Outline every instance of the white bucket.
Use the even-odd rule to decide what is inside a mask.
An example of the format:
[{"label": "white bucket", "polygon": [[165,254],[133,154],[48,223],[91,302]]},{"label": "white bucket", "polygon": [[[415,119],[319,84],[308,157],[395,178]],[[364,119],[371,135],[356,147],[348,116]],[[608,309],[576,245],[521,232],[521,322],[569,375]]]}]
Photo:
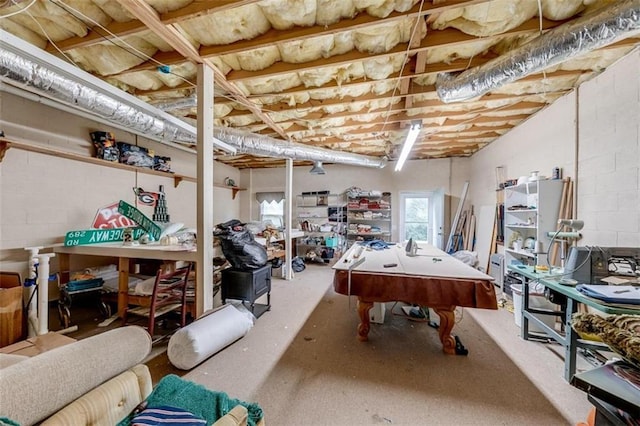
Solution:
[{"label": "white bucket", "polygon": [[[513,299],[515,324],[521,328],[522,316],[523,298],[522,285],[515,284],[510,285]],[[554,310],[555,305],[546,299],[543,294],[529,293],[529,307],[535,309],[539,309]],[[554,328],[556,316],[533,314],[538,318],[542,320],[545,324],[551,328]],[[531,322],[529,322],[529,332],[545,333],[542,329]]]},{"label": "white bucket", "polygon": [[386,308],[386,304],[382,303],[374,302],[373,306],[369,312],[370,322],[374,323],[383,324],[384,322]]}]

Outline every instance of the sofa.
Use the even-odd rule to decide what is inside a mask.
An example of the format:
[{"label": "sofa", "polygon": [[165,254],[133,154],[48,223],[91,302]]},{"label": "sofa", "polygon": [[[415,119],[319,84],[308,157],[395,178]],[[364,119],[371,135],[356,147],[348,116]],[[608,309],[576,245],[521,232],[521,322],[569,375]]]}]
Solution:
[{"label": "sofa", "polygon": [[[142,363],[151,351],[151,338],[144,328],[136,326],[128,326],[115,329],[24,359],[13,357],[0,363],[7,366],[0,370],[0,424],[18,424],[26,426],[38,423],[44,425],[103,425],[113,426],[126,419],[149,397],[154,389],[148,367]],[[246,406],[238,404],[226,410],[213,424],[217,426],[247,425],[248,413]],[[262,418],[258,424],[264,425]]]}]

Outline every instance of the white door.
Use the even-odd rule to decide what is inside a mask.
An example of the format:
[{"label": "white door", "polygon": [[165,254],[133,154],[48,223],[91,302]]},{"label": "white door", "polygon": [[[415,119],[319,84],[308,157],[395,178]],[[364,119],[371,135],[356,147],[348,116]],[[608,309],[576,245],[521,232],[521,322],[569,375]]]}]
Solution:
[{"label": "white door", "polygon": [[435,190],[433,191],[422,191],[400,192],[400,208],[399,241],[404,242],[411,238],[415,241],[420,242],[427,242],[443,250],[444,244],[443,238],[444,236],[443,228],[444,210],[444,190]]}]

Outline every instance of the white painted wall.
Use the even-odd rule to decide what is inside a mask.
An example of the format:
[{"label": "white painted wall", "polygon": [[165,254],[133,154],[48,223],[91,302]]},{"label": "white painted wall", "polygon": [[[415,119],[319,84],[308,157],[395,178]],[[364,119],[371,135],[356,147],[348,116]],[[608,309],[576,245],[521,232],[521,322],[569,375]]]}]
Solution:
[{"label": "white painted wall", "polygon": [[[397,238],[397,219],[399,214],[398,195],[399,191],[444,189],[445,194],[450,195],[454,198],[453,211],[457,206],[457,201],[464,182],[468,177],[470,159],[436,159],[432,160],[408,161],[401,172],[394,172],[394,164],[390,163],[383,169],[328,164],[324,166],[326,175],[313,175],[309,173],[310,167],[295,167],[293,173],[293,195],[299,194],[303,192],[328,190],[332,193],[341,193],[353,186],[366,190],[373,189],[392,193],[392,240]],[[279,169],[265,169],[243,170],[241,174],[241,185],[249,187],[250,191],[243,192],[241,196],[242,213],[240,221],[259,220],[259,206],[255,198],[255,192],[285,191],[285,169]]]},{"label": "white painted wall", "polygon": [[624,58],[597,78],[582,85],[579,91],[579,130],[578,135],[580,142],[578,153],[579,164],[578,173],[578,218],[585,220],[581,244],[589,245],[640,247],[640,50],[636,49],[634,53]]}]

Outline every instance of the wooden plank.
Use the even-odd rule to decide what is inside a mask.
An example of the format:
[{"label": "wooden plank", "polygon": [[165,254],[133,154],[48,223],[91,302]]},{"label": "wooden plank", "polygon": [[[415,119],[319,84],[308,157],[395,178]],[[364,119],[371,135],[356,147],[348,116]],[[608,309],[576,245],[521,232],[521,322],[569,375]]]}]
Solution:
[{"label": "wooden plank", "polygon": [[483,267],[485,273],[488,273],[489,258],[495,244],[496,213],[496,209],[495,205],[486,205],[484,206],[480,206],[478,210],[476,236],[476,242],[474,250],[478,254],[479,266]]},{"label": "wooden plank", "polygon": [[449,236],[446,248],[446,253],[451,253],[453,246],[453,238],[458,226],[458,222],[461,214],[464,202],[465,201],[468,189],[469,181],[465,181],[460,199]]}]

